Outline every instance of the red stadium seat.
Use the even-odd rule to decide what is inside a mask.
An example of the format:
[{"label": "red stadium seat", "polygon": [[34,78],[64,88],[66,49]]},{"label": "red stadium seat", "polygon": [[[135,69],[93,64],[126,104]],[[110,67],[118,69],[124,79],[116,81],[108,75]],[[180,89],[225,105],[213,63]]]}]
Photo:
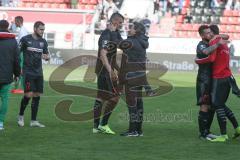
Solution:
[{"label": "red stadium seat", "polygon": [[51,8],[51,4],[49,3],[43,3],[42,6],[44,8]]},{"label": "red stadium seat", "polygon": [[32,8],[34,5],[34,3],[26,3],[25,7],[26,5],[26,8]]},{"label": "red stadium seat", "polygon": [[229,19],[228,18],[230,17],[220,17],[220,23],[223,24],[229,24]]},{"label": "red stadium seat", "polygon": [[240,25],[235,25],[235,31],[236,33],[240,33]]},{"label": "red stadium seat", "polygon": [[37,8],[41,8],[42,7],[42,3],[34,3],[34,6],[32,7]]},{"label": "red stadium seat", "polygon": [[59,4],[57,3],[53,3],[49,6],[52,8],[59,8]]},{"label": "red stadium seat", "polygon": [[182,15],[178,15],[176,19],[176,23],[183,23],[183,16]]},{"label": "red stadium seat", "polygon": [[219,25],[220,32],[222,33],[223,32],[227,32],[227,28],[226,25]]},{"label": "red stadium seat", "polygon": [[231,11],[233,12],[233,16],[239,17],[240,15],[240,11],[236,10]]},{"label": "red stadium seat", "polygon": [[232,35],[232,39],[236,39],[239,40],[240,38],[240,33],[235,33]]},{"label": "red stadium seat", "polygon": [[66,33],[64,39],[64,41],[69,42],[71,42],[73,38],[73,33],[70,31]]},{"label": "red stadium seat", "polygon": [[232,17],[233,15],[233,14],[232,10],[224,10],[223,15],[224,16],[228,17]]},{"label": "red stadium seat", "polygon": [[236,24],[234,25],[240,24],[240,18],[238,17],[229,17],[228,19],[228,23],[231,24]]},{"label": "red stadium seat", "polygon": [[237,20],[236,24],[239,25],[240,25],[240,17],[236,17],[236,22]]},{"label": "red stadium seat", "polygon": [[47,3],[55,3],[55,0],[46,0]]},{"label": "red stadium seat", "polygon": [[98,4],[98,1],[96,0],[90,0],[90,4],[94,5]]},{"label": "red stadium seat", "polygon": [[185,25],[185,29],[188,31],[194,31],[193,25],[189,23],[186,23]]},{"label": "red stadium seat", "polygon": [[81,5],[81,4],[76,7],[81,10],[85,10],[86,8],[86,6],[85,5]]},{"label": "red stadium seat", "polygon": [[67,9],[67,4],[62,3],[62,4],[59,5],[59,8],[63,9]]},{"label": "red stadium seat", "polygon": [[85,9],[88,10],[94,10],[95,9],[95,5],[85,5]]},{"label": "red stadium seat", "polygon": [[90,1],[88,0],[81,0],[81,3],[84,4],[90,4]]},{"label": "red stadium seat", "polygon": [[22,8],[26,7],[26,3],[20,2],[20,4],[19,2],[17,6],[20,7],[24,7]]},{"label": "red stadium seat", "polygon": [[226,25],[226,29],[228,33],[232,33],[235,32],[235,25]]},{"label": "red stadium seat", "polygon": [[64,0],[55,0],[55,3],[64,3]]},{"label": "red stadium seat", "polygon": [[92,23],[93,15],[89,14],[87,15],[86,16],[86,22],[87,24],[91,24]]},{"label": "red stadium seat", "polygon": [[193,27],[193,31],[198,31],[198,29],[200,25],[198,24],[193,24],[192,27]]},{"label": "red stadium seat", "polygon": [[180,31],[174,31],[173,35],[174,37],[179,38],[180,37],[179,32]]},{"label": "red stadium seat", "polygon": [[178,31],[177,36],[177,37],[182,38],[188,37],[188,32],[184,31]]},{"label": "red stadium seat", "polygon": [[195,32],[189,31],[187,31],[187,37],[191,38],[195,37]]},{"label": "red stadium seat", "polygon": [[184,15],[188,14],[187,13],[187,8],[182,8],[181,14]]},{"label": "red stadium seat", "polygon": [[176,23],[174,28],[176,31],[183,30],[182,23]]}]

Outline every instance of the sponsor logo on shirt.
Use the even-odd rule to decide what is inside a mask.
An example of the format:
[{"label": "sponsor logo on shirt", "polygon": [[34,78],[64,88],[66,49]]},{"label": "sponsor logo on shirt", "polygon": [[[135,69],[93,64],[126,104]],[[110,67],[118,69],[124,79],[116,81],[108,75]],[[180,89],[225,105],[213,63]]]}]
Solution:
[{"label": "sponsor logo on shirt", "polygon": [[28,52],[29,51],[38,52],[42,53],[43,51],[43,49],[35,48],[31,47],[27,47]]},{"label": "sponsor logo on shirt", "polygon": [[44,47],[44,43],[42,42],[39,43],[39,44],[42,49]]}]

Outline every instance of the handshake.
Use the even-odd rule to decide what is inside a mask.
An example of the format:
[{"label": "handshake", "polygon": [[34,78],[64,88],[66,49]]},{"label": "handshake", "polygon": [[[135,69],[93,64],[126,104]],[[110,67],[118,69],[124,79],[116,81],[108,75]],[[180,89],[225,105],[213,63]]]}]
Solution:
[{"label": "handshake", "polygon": [[127,50],[132,48],[133,44],[130,40],[123,40],[118,43],[112,41],[108,41],[106,45],[107,46],[107,50],[110,51],[115,49],[118,48],[122,50]]}]

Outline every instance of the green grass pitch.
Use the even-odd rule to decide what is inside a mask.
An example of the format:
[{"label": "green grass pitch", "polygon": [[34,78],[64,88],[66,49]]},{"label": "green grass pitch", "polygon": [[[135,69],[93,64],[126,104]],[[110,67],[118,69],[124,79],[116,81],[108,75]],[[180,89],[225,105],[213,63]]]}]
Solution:
[{"label": "green grass pitch", "polygon": [[[161,79],[171,83],[175,87],[170,93],[158,97],[144,98],[144,105],[145,121],[143,126],[144,132],[144,137],[120,137],[119,134],[127,129],[128,124],[126,116],[127,110],[125,103],[121,100],[110,119],[110,125],[113,130],[117,132],[117,135],[92,134],[92,121],[81,122],[77,121],[73,122],[64,121],[58,118],[55,113],[55,106],[60,100],[69,99],[75,100],[70,110],[73,113],[85,112],[93,107],[94,99],[82,96],[63,95],[52,90],[49,86],[48,79],[54,67],[44,66],[45,84],[45,92],[41,99],[38,118],[42,123],[46,125],[46,128],[29,128],[30,114],[30,107],[28,106],[25,115],[25,125],[22,129],[17,126],[16,120],[19,109],[19,104],[21,99],[21,95],[11,95],[10,100],[9,108],[5,124],[5,130],[0,133],[0,160],[100,160],[120,160],[124,159],[129,160],[220,160],[236,160],[240,155],[239,149],[240,143],[240,139],[230,141],[226,143],[214,143],[198,140],[198,133],[197,120],[198,108],[195,104],[195,83],[196,73],[184,72],[167,72]],[[231,95],[227,103],[240,121],[240,99]],[[77,81],[81,81],[84,68],[80,68],[71,73],[65,83],[71,83],[79,85]],[[212,132],[219,134],[219,130],[216,118],[212,127]],[[230,137],[234,132],[230,123],[228,123],[228,133]],[[81,82],[81,84],[95,86],[95,84],[89,84]],[[238,75],[235,79],[239,79]]]}]

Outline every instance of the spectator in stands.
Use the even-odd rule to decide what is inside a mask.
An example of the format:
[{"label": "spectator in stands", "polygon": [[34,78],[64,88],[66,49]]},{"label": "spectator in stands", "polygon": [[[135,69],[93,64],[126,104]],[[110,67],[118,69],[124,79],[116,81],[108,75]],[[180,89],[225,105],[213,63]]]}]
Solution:
[{"label": "spectator in stands", "polygon": [[10,0],[1,0],[1,6],[7,7],[8,5],[9,7],[10,1]]},{"label": "spectator in stands", "polygon": [[240,10],[240,0],[236,0],[234,7],[234,10]]},{"label": "spectator in stands", "polygon": [[113,1],[114,0],[106,0],[103,5],[103,10],[105,15],[106,14],[109,20],[110,16],[111,18],[112,13],[118,12],[119,10]]},{"label": "spectator in stands", "polygon": [[233,9],[233,0],[228,0],[225,6],[226,11],[227,10],[229,10]]},{"label": "spectator in stands", "polygon": [[184,17],[184,23],[192,23],[193,19],[193,17],[192,17],[190,9],[188,7],[187,12],[187,13]]},{"label": "spectator in stands", "polygon": [[168,0],[160,0],[160,12],[161,10],[163,17],[167,11]]},{"label": "spectator in stands", "polygon": [[160,1],[158,0],[154,0],[154,10],[153,14],[160,12],[159,11]]},{"label": "spectator in stands", "polygon": [[178,2],[179,14],[180,14],[184,5],[184,1],[186,0],[178,0]]},{"label": "spectator in stands", "polygon": [[114,10],[111,5],[106,11],[107,17],[109,21],[111,16],[114,12]]},{"label": "spectator in stands", "polygon": [[1,52],[0,61],[0,99],[0,130],[4,129],[3,125],[6,115],[8,107],[8,105],[9,91],[11,87],[11,83],[13,80],[13,76],[14,74],[14,79],[17,80],[20,74],[19,56],[19,52],[17,43],[15,39],[15,35],[14,34],[10,34],[8,30],[9,24],[6,20],[0,20],[0,48]]},{"label": "spectator in stands", "polygon": [[76,9],[78,4],[78,0],[71,0],[71,7],[72,9]]},{"label": "spectator in stands", "polygon": [[174,2],[173,0],[172,7],[172,16],[180,14],[179,13],[179,4],[177,0],[175,0]]},{"label": "spectator in stands", "polygon": [[211,0],[211,8],[215,8],[220,7],[220,3],[219,5],[218,0]]},{"label": "spectator in stands", "polygon": [[27,30],[23,25],[24,20],[22,16],[16,16],[15,19],[15,24],[17,28],[16,33],[17,33],[17,37],[16,38],[18,42],[19,42],[21,38],[29,34]]},{"label": "spectator in stands", "polygon": [[124,19],[123,28],[122,26],[123,31],[121,35],[123,36],[127,36],[128,35],[129,27],[129,18],[126,12],[124,15]]},{"label": "spectator in stands", "polygon": [[228,44],[229,48],[229,52],[231,57],[234,57],[235,49],[234,45],[232,44],[234,43],[230,43]]},{"label": "spectator in stands", "polygon": [[102,31],[107,27],[107,16],[103,14],[102,13],[101,17],[99,29]]},{"label": "spectator in stands", "polygon": [[145,17],[139,22],[143,24],[146,30],[146,34],[147,36],[150,28],[151,22],[152,21],[148,18],[148,14],[145,14]]}]

